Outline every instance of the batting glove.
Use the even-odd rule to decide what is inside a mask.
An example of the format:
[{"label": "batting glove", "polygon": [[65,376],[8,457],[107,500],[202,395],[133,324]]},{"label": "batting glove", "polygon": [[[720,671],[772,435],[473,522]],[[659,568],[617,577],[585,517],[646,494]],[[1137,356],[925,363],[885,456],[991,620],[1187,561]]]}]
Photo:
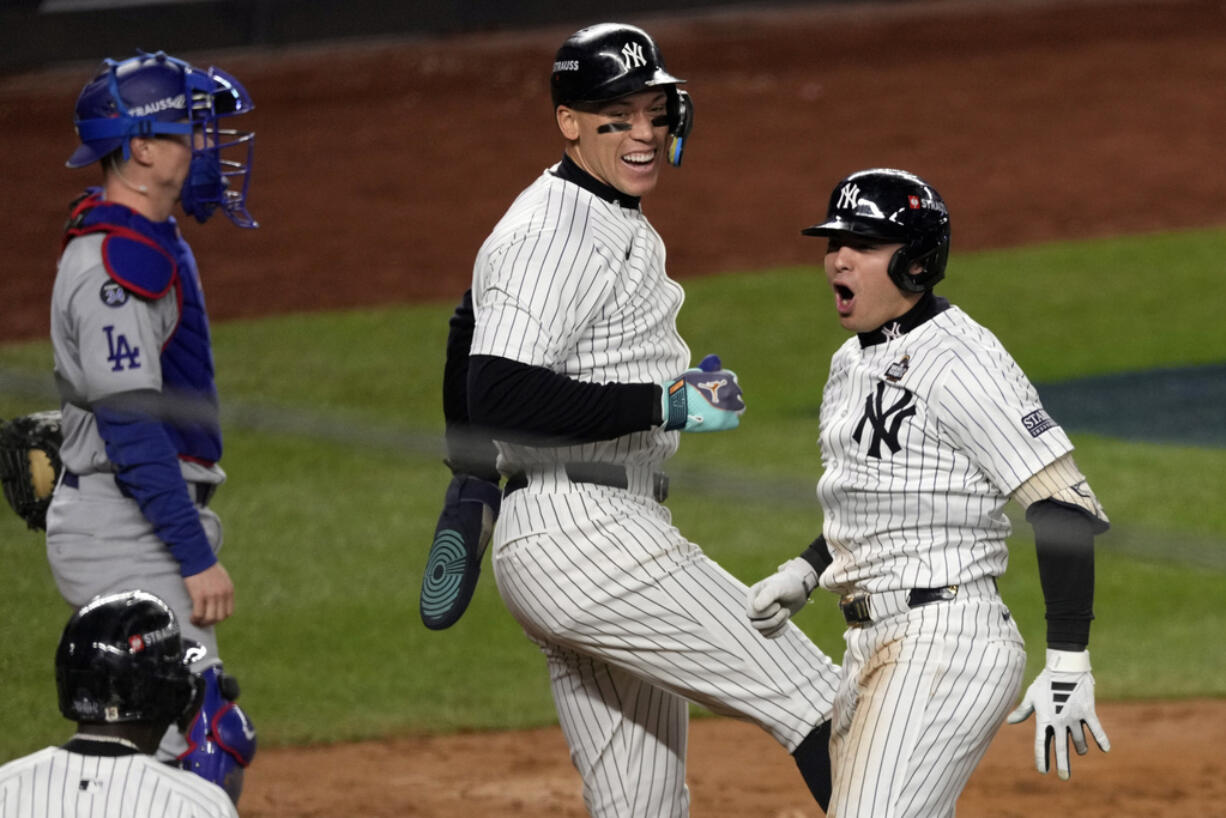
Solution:
[{"label": "batting glove", "polygon": [[1083,727],[1087,727],[1102,752],[1110,751],[1110,743],[1095,714],[1094,685],[1088,651],[1065,651],[1048,649],[1045,668],[1028,688],[1021,703],[1007,718],[1009,724],[1024,722],[1033,712],[1036,716],[1035,762],[1037,771],[1046,774],[1050,768],[1050,751],[1054,747],[1058,775],[1061,780],[1068,780],[1070,776],[1068,741],[1070,737],[1078,754],[1085,755],[1088,749]]},{"label": "batting glove", "polygon": [[483,556],[488,546],[500,508],[501,493],[497,484],[468,474],[456,473],[448,487],[423,576],[420,600],[420,612],[423,623],[430,629],[441,630],[454,624],[466,610],[478,581]]},{"label": "batting glove", "polygon": [[697,368],[688,369],[675,379],[663,384],[662,407],[663,426],[667,430],[679,429],[691,432],[706,432],[732,429],[739,425],[740,417],[746,408],[735,372],[723,369],[718,355],[707,355]]},{"label": "batting glove", "polygon": [[818,574],[812,565],[801,557],[796,557],[780,566],[778,572],[754,584],[749,590],[747,602],[747,613],[752,625],[767,638],[775,638],[783,633],[791,616],[803,608],[811,593],[818,583]]}]

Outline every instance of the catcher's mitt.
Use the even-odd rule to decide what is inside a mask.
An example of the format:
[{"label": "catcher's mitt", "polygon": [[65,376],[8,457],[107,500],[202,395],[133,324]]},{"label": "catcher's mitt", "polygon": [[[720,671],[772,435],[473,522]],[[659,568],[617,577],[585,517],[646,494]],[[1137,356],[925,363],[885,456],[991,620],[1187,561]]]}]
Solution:
[{"label": "catcher's mitt", "polygon": [[34,530],[45,529],[46,514],[54,488],[63,468],[59,452],[62,441],[61,414],[59,410],[51,410],[18,417],[6,422],[0,421],[0,480],[6,500],[18,515]]}]

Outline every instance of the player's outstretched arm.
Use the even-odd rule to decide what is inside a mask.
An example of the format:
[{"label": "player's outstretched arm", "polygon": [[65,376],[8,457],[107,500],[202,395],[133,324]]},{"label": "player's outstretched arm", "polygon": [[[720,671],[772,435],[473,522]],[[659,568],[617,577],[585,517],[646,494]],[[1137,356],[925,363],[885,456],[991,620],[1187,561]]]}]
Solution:
[{"label": "player's outstretched arm", "polygon": [[784,632],[791,617],[802,609],[818,582],[821,574],[832,561],[824,536],[820,536],[799,556],[781,565],[776,573],[754,584],[749,590],[747,597],[747,614],[752,625],[766,638],[775,638]]},{"label": "player's outstretched arm", "polygon": [[676,378],[662,384],[662,424],[666,430],[678,429],[691,432],[721,431],[736,428],[745,409],[742,391],[734,372],[722,368],[722,363],[717,355],[707,355],[698,367],[689,369]]}]

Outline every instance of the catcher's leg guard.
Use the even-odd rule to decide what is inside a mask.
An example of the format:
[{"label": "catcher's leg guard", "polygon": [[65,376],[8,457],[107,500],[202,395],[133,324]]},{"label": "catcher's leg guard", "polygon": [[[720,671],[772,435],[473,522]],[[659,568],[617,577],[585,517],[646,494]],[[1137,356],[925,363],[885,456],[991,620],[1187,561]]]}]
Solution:
[{"label": "catcher's leg guard", "polygon": [[205,685],[202,705],[185,732],[188,748],[179,758],[182,767],[221,786],[236,804],[241,794],[245,768],[253,758],[257,748],[256,732],[245,713],[236,703],[239,693],[238,684],[234,677],[224,674],[220,665],[215,665],[202,672]]}]

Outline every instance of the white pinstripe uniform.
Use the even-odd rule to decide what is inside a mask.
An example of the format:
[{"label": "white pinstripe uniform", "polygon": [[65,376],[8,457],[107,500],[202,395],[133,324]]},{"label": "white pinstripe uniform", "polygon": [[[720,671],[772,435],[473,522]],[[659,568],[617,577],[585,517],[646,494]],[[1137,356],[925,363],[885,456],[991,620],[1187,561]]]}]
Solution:
[{"label": "white pinstripe uniform", "polygon": [[[593,816],[685,816],[688,812],[685,761],[689,699],[715,712],[755,721],[790,752],[830,713],[838,670],[797,628],[775,643],[760,639],[742,614],[746,588],[673,528],[668,510],[652,498],[652,475],[677,448],[679,433],[655,429],[597,443],[549,448],[499,443],[501,472],[527,472],[527,487],[506,496],[493,540],[492,560],[499,591],[510,612],[545,653],[560,722],[583,782],[586,806]],[[547,171],[518,197],[481,248],[474,269],[473,294],[476,322],[471,354],[504,357],[587,382],[657,383],[673,378],[689,365],[690,353],[674,324],[683,300],[683,289],[665,275],[665,246],[641,211],[600,197]],[[559,464],[580,460],[625,465],[628,489],[571,482]]]},{"label": "white pinstripe uniform", "polygon": [[[137,751],[133,744],[131,753],[119,756],[84,754],[57,747],[49,747],[0,767],[0,818],[237,818],[238,814],[226,793],[218,786],[194,774],[156,761],[154,757]],[[115,739],[89,737],[89,742],[115,743]]]},{"label": "white pinstripe uniform", "polygon": [[[821,575],[821,586],[840,594],[869,591],[873,624],[848,628],[843,681],[836,700],[831,746],[834,791],[829,816],[883,818],[953,816],[955,801],[1019,692],[1026,659],[1020,635],[992,579],[1006,571],[1009,523],[1003,512],[1013,490],[1073,448],[1065,432],[1044,413],[1036,390],[993,334],[953,306],[906,332],[864,349],[854,336],[834,354],[821,410],[820,440],[823,468],[817,491],[825,514],[824,532],[833,562]],[[908,608],[907,590],[959,586],[952,602]]]}]

